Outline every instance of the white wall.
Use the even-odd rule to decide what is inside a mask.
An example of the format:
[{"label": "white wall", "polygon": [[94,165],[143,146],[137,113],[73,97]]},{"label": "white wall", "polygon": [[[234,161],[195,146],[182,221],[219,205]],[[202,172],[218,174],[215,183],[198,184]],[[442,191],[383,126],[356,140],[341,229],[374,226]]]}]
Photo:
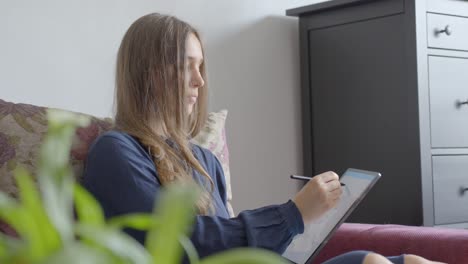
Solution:
[{"label": "white wall", "polygon": [[297,191],[297,183],[287,180],[290,173],[300,173],[302,168],[298,36],[297,19],[284,16],[285,9],[313,3],[321,0],[300,1],[266,0],[174,0],[170,1],[156,0],[82,0],[78,1],[48,0],[37,1],[31,0],[0,0],[0,98],[8,101],[28,103],[74,110],[99,116],[111,116],[115,55],[124,32],[135,19],[147,13],[156,12],[172,14],[191,23],[201,31],[206,47],[209,75],[211,110],[227,108],[229,112],[227,125],[231,159],[234,206],[236,211],[268,204],[284,202]]}]

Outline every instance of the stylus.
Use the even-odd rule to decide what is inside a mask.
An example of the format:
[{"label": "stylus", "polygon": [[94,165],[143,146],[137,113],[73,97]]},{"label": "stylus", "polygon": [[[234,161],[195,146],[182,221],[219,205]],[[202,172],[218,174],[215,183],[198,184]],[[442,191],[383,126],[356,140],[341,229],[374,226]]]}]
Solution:
[{"label": "stylus", "polygon": [[[290,175],[290,178],[293,179],[299,180],[303,180],[307,181],[312,179],[312,177],[303,176],[297,175]],[[345,184],[340,182],[341,186],[345,186]]]}]

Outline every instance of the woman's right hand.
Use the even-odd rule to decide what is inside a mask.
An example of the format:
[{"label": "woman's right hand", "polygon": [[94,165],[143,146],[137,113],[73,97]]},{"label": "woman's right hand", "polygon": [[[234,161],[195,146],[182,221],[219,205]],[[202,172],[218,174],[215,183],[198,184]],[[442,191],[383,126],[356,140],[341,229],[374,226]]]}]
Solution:
[{"label": "woman's right hand", "polygon": [[342,190],[337,173],[329,171],[318,175],[312,178],[296,195],[293,199],[301,214],[305,224],[319,218],[320,217],[337,204],[341,196]]}]

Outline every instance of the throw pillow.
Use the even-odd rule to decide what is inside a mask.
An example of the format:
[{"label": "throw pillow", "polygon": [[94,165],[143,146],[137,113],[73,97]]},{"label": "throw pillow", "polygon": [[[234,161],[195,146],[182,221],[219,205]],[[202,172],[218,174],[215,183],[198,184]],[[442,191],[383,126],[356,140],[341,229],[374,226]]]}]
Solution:
[{"label": "throw pillow", "polygon": [[[17,166],[21,166],[29,171],[34,177],[37,170],[39,149],[47,130],[46,108],[38,106],[26,104],[17,104],[0,100],[0,191],[5,192],[14,197],[17,197],[17,188],[14,182],[13,171]],[[74,136],[70,159],[74,174],[80,181],[83,171],[83,163],[90,145],[99,134],[111,128],[112,124],[110,119],[100,119],[88,115],[91,119],[91,123],[86,127],[78,128]]]},{"label": "throw pillow", "polygon": [[235,215],[231,204],[232,198],[232,194],[230,177],[229,160],[229,153],[226,139],[225,124],[226,119],[228,111],[226,110],[222,110],[218,112],[210,112],[208,115],[207,121],[204,126],[200,132],[197,136],[193,138],[192,142],[200,146],[208,149],[213,152],[220,162],[223,168],[225,176],[226,183],[227,201],[227,205],[231,218]]}]

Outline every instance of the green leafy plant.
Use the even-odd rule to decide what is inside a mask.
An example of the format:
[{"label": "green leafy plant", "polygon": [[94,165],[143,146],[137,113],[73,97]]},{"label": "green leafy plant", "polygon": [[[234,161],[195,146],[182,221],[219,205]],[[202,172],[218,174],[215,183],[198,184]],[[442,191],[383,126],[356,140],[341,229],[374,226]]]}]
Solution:
[{"label": "green leafy plant", "polygon": [[[184,251],[192,264],[237,264],[264,263],[272,264],[287,263],[282,257],[265,250],[244,248],[227,251],[201,259],[188,237],[195,218],[194,203],[198,194],[197,188],[190,187],[168,186],[158,202],[157,210],[150,214],[132,214],[106,219],[99,204],[89,192],[75,182],[69,162],[69,156],[73,134],[77,126],[84,126],[90,123],[88,119],[68,112],[53,110],[48,110],[49,129],[40,152],[36,184],[26,170],[19,168],[14,171],[19,193],[18,199],[14,199],[4,193],[0,193],[0,218],[16,230],[18,234],[17,238],[0,233],[0,263],[66,263],[70,264],[81,263],[149,263],[181,263]],[[144,247],[121,230],[126,227],[147,231],[147,239]],[[75,207],[76,219],[73,214]]]}]

